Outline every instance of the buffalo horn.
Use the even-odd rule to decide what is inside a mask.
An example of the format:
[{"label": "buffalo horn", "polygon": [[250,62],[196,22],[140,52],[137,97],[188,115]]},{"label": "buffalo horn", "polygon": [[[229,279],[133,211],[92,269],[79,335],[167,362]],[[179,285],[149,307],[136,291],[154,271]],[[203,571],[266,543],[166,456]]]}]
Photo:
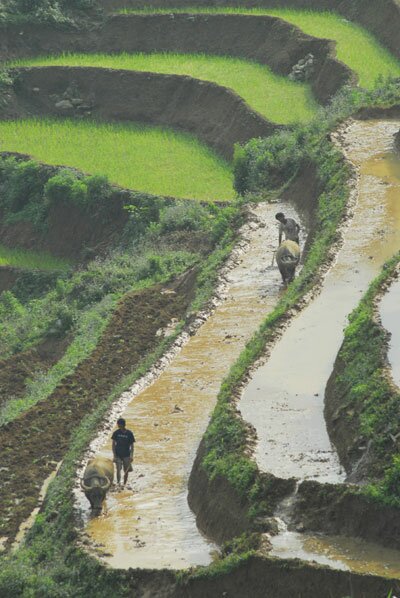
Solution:
[{"label": "buffalo horn", "polygon": [[84,482],[84,479],[82,479],[81,482],[81,486],[84,491],[89,491],[91,488],[91,486],[87,486]]}]

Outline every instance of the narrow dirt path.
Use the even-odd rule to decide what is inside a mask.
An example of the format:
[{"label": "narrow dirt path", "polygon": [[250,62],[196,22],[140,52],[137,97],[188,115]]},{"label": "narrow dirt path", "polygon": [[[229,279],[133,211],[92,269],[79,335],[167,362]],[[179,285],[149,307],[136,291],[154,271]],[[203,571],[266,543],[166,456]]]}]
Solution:
[{"label": "narrow dirt path", "polygon": [[[400,278],[390,286],[389,291],[385,294],[380,303],[379,310],[383,327],[391,334],[388,351],[388,359],[391,366],[393,380],[400,389]],[[399,210],[400,208],[400,194],[399,196]]]},{"label": "narrow dirt path", "polygon": [[[95,545],[102,547],[105,560],[114,567],[181,568],[210,562],[212,546],[201,535],[197,529],[194,517],[187,504],[187,482],[198,445],[206,429],[222,381],[249,339],[279,299],[282,287],[278,270],[270,267],[272,254],[277,242],[277,231],[274,215],[277,211],[293,212],[287,204],[261,204],[255,210],[259,223],[250,223],[243,234],[247,247],[237,257],[236,263],[226,274],[227,290],[225,299],[216,309],[212,315],[187,342],[156,381],[136,396],[131,396],[131,402],[123,413],[128,427],[134,430],[137,440],[132,487],[108,494],[106,513],[87,522],[87,532]],[[106,441],[103,434],[92,448],[101,447],[102,454],[110,456],[110,431],[106,432]],[[79,505],[87,520],[89,516],[86,499],[78,492]]]},{"label": "narrow dirt path", "polygon": [[324,390],[343,337],[343,331],[348,315],[356,305],[371,281],[379,272],[383,263],[397,251],[400,245],[400,209],[398,199],[400,191],[400,166],[392,150],[394,133],[399,129],[399,123],[395,121],[353,122],[344,133],[342,142],[348,157],[360,172],[358,195],[353,217],[344,234],[344,243],[336,262],[326,277],[322,292],[292,323],[274,349],[267,363],[258,368],[244,391],[240,404],[242,416],[256,428],[259,441],[256,453],[256,459],[260,469],[284,478],[314,479],[324,482],[340,482],[344,480],[344,473],[329,439],[324,418]]}]

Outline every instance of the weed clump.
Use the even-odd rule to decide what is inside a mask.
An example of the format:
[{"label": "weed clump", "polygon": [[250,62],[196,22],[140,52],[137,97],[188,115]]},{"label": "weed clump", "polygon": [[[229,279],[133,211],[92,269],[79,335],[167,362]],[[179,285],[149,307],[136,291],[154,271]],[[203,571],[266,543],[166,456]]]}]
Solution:
[{"label": "weed clump", "polygon": [[30,22],[39,22],[52,23],[60,25],[75,25],[78,21],[76,20],[77,12],[87,11],[96,6],[96,0],[3,0],[0,6],[0,24]]}]

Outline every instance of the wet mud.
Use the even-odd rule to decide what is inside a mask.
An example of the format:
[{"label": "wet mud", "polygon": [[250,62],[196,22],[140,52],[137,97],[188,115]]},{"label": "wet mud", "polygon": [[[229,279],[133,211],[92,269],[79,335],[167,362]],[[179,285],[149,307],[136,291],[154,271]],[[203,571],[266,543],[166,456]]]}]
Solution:
[{"label": "wet mud", "polygon": [[388,291],[381,300],[379,306],[379,313],[383,327],[390,333],[390,337],[388,349],[388,358],[391,369],[392,377],[396,385],[400,388],[400,279],[396,279],[391,285]]},{"label": "wet mud", "polygon": [[267,363],[258,368],[243,393],[240,405],[243,418],[256,427],[259,442],[256,451],[256,459],[260,469],[284,478],[314,479],[323,482],[344,482],[345,475],[327,432],[324,416],[324,390],[342,339],[347,317],[385,261],[395,253],[400,245],[400,204],[398,200],[400,187],[400,165],[393,151],[393,136],[400,124],[395,121],[353,122],[344,133],[341,142],[348,157],[360,173],[357,201],[352,218],[344,234],[344,242],[334,265],[326,276],[321,293],[292,323],[274,349]]},{"label": "wet mud", "polygon": [[[236,257],[236,263],[225,275],[225,298],[199,329],[186,343],[154,383],[135,396],[123,412],[128,427],[134,431],[137,439],[133,473],[126,489],[116,489],[108,495],[106,509],[102,516],[91,519],[86,500],[78,492],[78,505],[87,524],[86,531],[91,541],[105,561],[114,567],[179,568],[210,563],[213,546],[198,532],[194,516],[187,505],[187,484],[197,448],[206,429],[221,383],[246,343],[276,303],[282,291],[280,276],[276,267],[271,267],[272,255],[278,241],[274,213],[283,207],[279,204],[262,204],[255,210],[259,222],[250,223],[244,232],[245,249]],[[107,441],[103,434],[92,447],[105,455],[110,455],[110,431],[106,431]],[[285,212],[291,212],[286,203]]]}]

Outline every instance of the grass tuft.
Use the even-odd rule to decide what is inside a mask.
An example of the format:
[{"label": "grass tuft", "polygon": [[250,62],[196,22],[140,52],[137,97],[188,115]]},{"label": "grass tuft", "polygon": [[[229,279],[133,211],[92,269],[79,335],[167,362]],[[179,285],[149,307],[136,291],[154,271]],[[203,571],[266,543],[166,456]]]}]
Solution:
[{"label": "grass tuft", "polygon": [[42,252],[38,252],[20,249],[13,249],[0,245],[0,266],[9,266],[24,269],[33,269],[51,271],[67,271],[71,268],[71,264],[68,260],[56,257],[50,254]]}]

